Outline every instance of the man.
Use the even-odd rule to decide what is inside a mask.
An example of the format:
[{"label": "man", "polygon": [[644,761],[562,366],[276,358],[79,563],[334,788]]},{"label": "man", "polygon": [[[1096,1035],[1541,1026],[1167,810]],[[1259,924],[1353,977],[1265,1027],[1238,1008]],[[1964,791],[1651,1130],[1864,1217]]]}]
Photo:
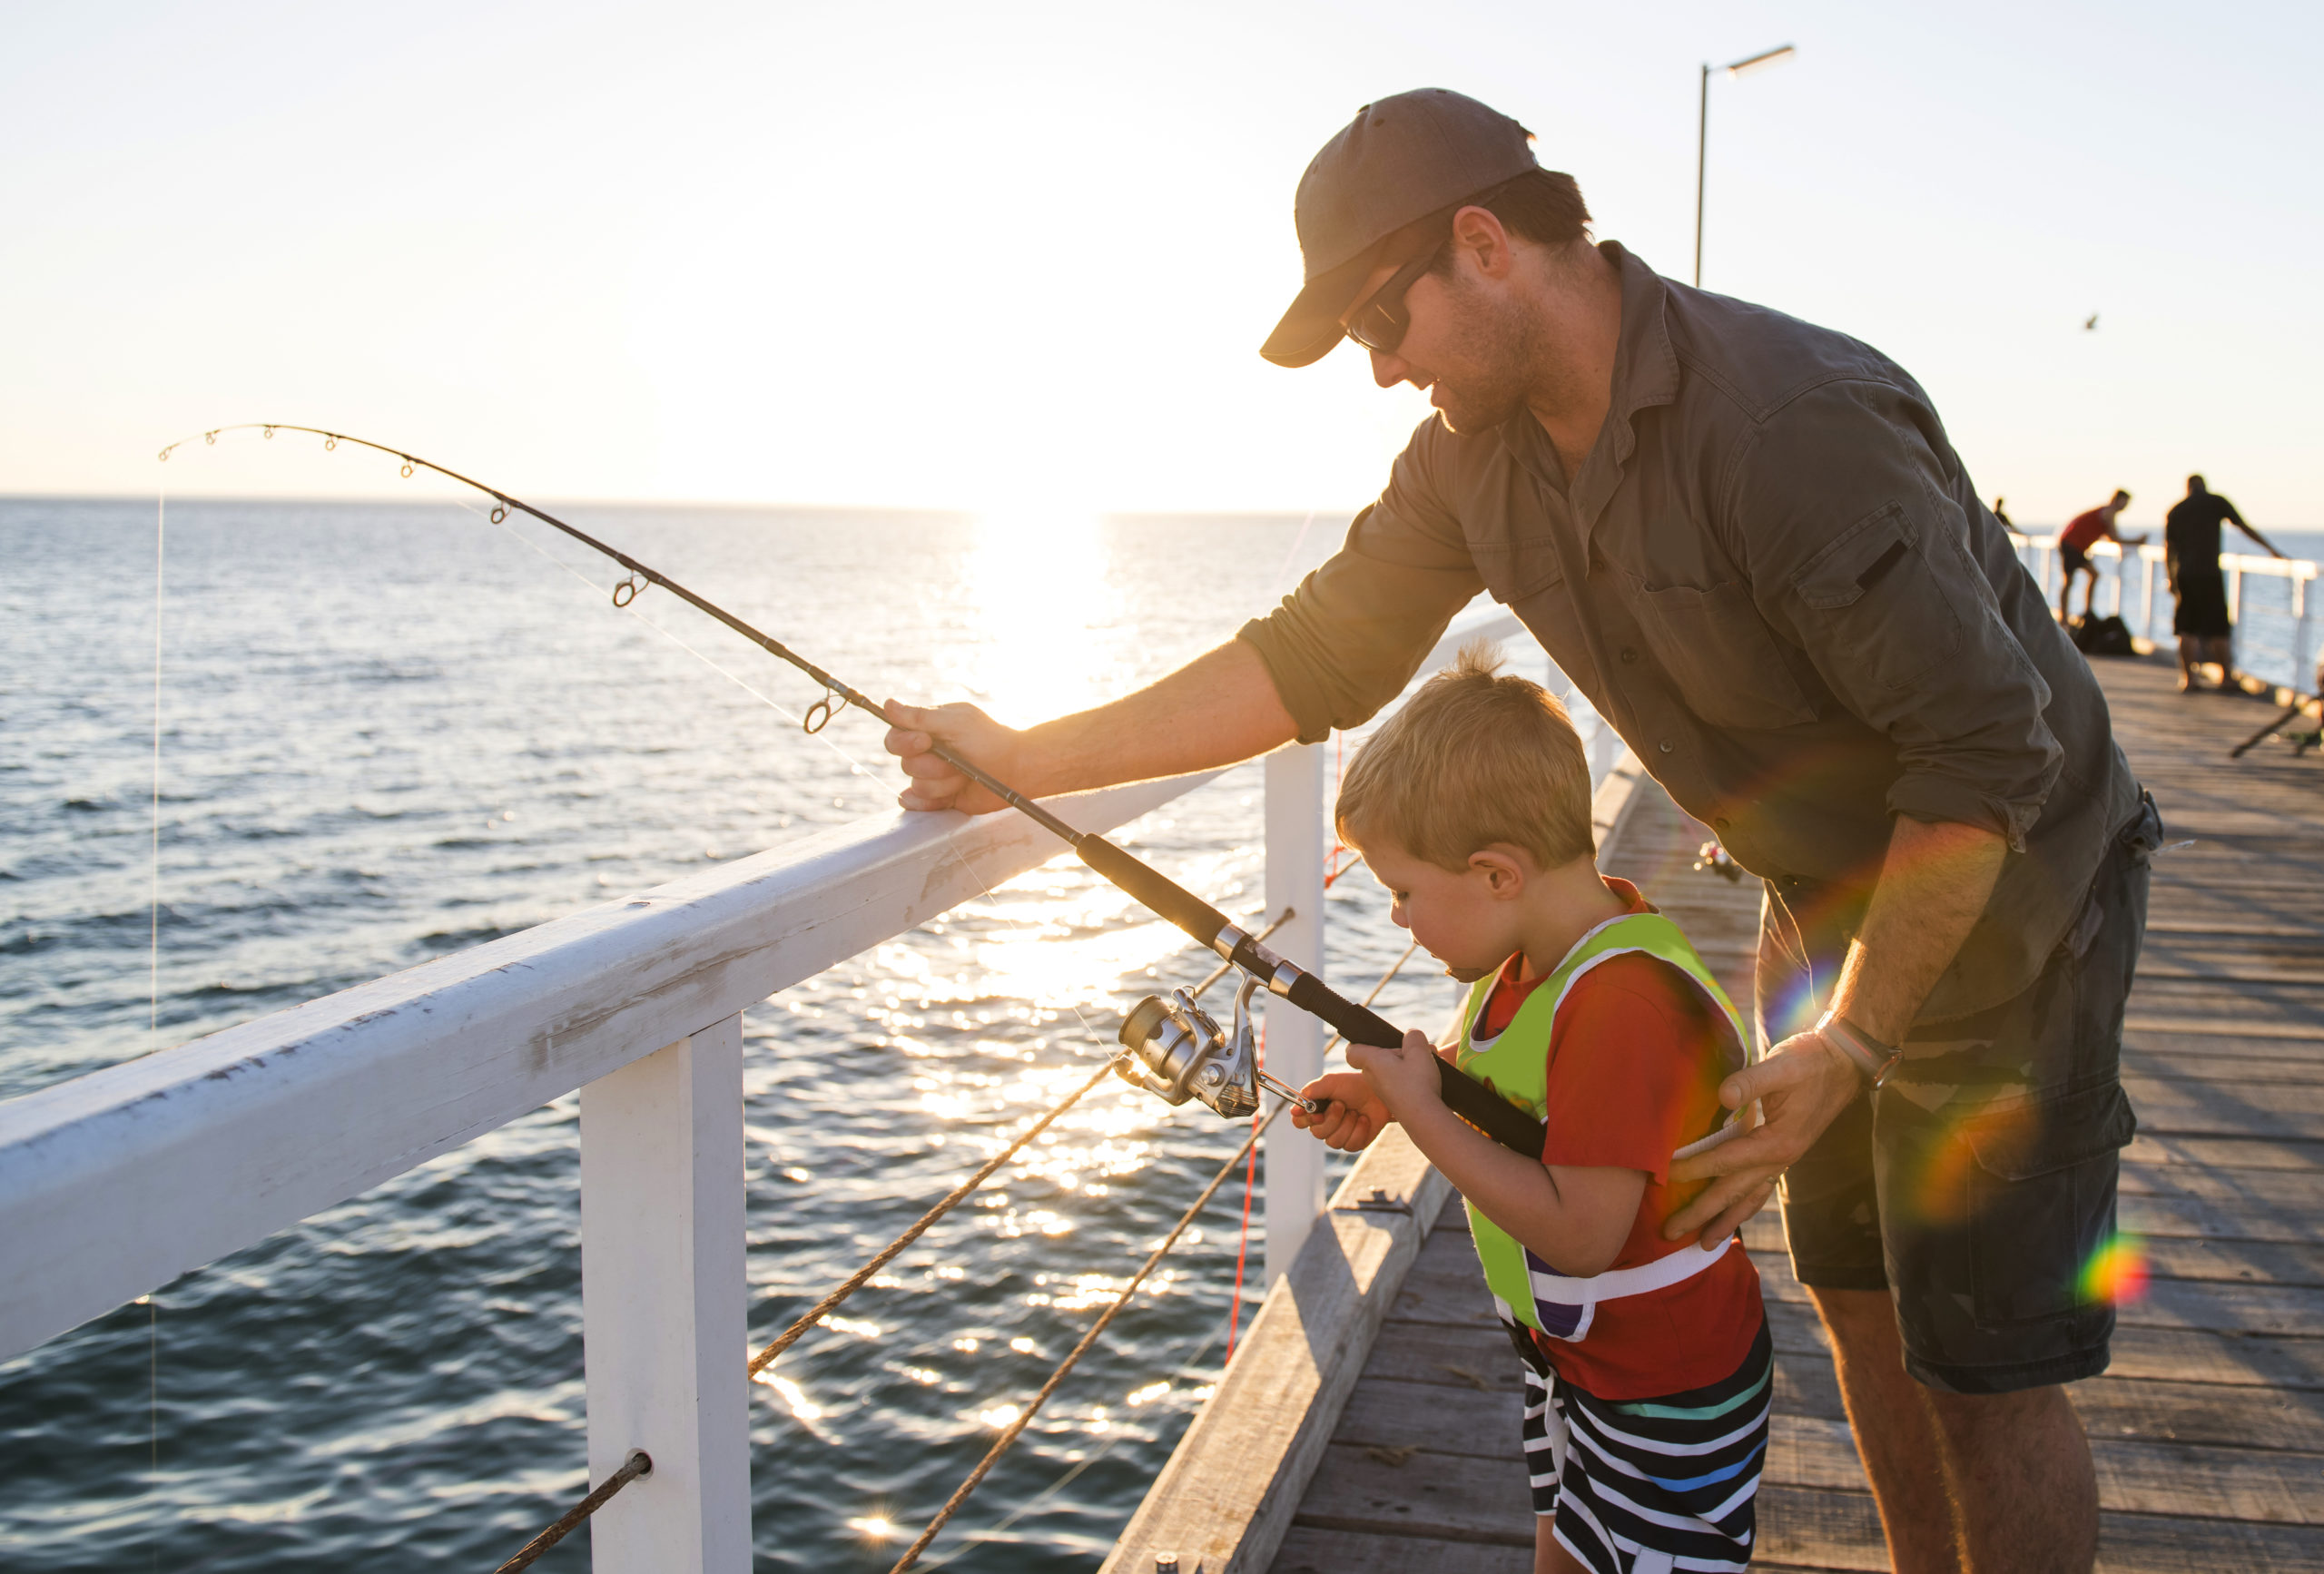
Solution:
[{"label": "man", "polygon": [[2086,574],[2085,615],[2094,615],[2094,600],[2098,572],[2088,557],[2089,549],[2101,540],[2111,540],[2124,546],[2142,545],[2145,536],[2124,537],[2116,532],[2116,519],[2132,497],[2127,490],[2118,488],[2109,502],[2073,517],[2057,539],[2063,574],[2058,621],[2069,625],[2073,622],[2069,603],[2076,573]]},{"label": "man", "polygon": [[2197,474],[2187,478],[2187,496],[2167,512],[2164,531],[2167,578],[2174,598],[2173,632],[2177,635],[2181,694],[2204,687],[2197,670],[2203,662],[2218,664],[2220,690],[2245,691],[2244,682],[2232,669],[2231,625],[2220,559],[2222,522],[2230,522],[2275,557],[2285,556],[2240,516],[2230,500],[2208,490],[2203,476]]},{"label": "man", "polygon": [[1226,763],[1359,723],[1398,694],[1453,615],[1482,588],[1513,608],[1669,792],[1768,884],[1757,1003],[1768,1053],[1722,1087],[1730,1108],[1760,1099],[1767,1125],[1673,1171],[1712,1182],[1666,1229],[1716,1241],[1764,1205],[1780,1175],[1794,1269],[1816,1296],[1899,1570],[2089,1569],[2097,1518],[2088,1448],[2061,1384],[2103,1370],[2112,1311],[2077,1299],[2075,1271],[2112,1226],[2117,1151],[2133,1127],[2117,1077],[2121,1008],[2144,916],[2144,851],[2159,840],[2089,673],[1978,497],[1919,386],[1877,352],[1832,332],[1664,280],[1616,243],[1592,244],[1575,182],[1536,166],[1523,127],[1462,96],[1432,89],[1371,103],[1309,165],[1294,206],[1306,282],[1262,353],[1304,366],[1351,337],[1369,350],[1375,381],[1426,389],[1433,408],[1339,552],[1267,618],[1147,689],[1109,705],[1014,733],[967,705],[890,710],[910,808],[990,810],[993,801],[927,751],[939,736],[1020,788],[1044,793]]}]

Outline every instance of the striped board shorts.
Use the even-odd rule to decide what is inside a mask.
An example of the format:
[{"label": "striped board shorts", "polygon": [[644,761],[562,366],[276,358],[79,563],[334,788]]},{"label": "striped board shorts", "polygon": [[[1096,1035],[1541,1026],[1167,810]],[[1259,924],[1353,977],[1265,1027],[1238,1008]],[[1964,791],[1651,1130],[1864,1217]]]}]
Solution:
[{"label": "striped board shorts", "polygon": [[1749,1353],[1734,1373],[1714,1384],[1648,1401],[1602,1401],[1527,1364],[1523,1441],[1536,1515],[1556,1515],[1555,1538],[1594,1574],[1660,1574],[1673,1570],[1741,1570],[1749,1563],[1755,1535],[1755,1501],[1768,1443],[1773,1372],[1770,1337],[1764,1322]]}]

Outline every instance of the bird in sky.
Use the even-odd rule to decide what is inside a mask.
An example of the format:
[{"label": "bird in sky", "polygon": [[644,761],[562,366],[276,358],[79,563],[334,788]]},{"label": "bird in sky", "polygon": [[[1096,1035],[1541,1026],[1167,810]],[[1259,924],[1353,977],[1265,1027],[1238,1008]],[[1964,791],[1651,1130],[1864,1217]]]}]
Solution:
[{"label": "bird in sky", "polygon": [[2085,331],[2095,330],[2099,319],[2099,314],[2094,312],[2087,318],[2083,325]]}]

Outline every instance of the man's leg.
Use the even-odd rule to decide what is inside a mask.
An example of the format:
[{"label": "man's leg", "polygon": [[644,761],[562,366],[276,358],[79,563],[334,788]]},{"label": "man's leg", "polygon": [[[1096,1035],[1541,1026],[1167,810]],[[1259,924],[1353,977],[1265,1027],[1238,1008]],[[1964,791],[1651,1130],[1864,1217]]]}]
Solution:
[{"label": "man's leg", "polygon": [[1957,1530],[1945,1484],[1935,1412],[1930,1404],[1931,1392],[1905,1373],[1893,1303],[1886,1291],[1810,1289],[1829,1335],[1846,1411],[1878,1508],[1896,1574],[1961,1574]]},{"label": "man's leg", "polygon": [[2058,616],[2061,625],[2071,625],[2070,606],[2072,591],[2075,576],[2075,570],[2067,567],[2062,574],[2062,579]]},{"label": "man's leg", "polygon": [[2218,664],[2220,676],[2219,681],[2221,688],[2240,687],[2241,677],[2232,668],[2232,636],[2217,636],[2206,639],[2206,659]]},{"label": "man's leg", "polygon": [[2078,1574],[2093,1567],[2098,1539],[2098,1510],[2094,1470],[2083,1428],[2062,1385],[1994,1395],[1965,1395],[1924,1390],[1935,1418],[1966,1569],[1974,1574]]},{"label": "man's leg", "polygon": [[2181,692],[2190,692],[2201,685],[2197,666],[2202,642],[2195,635],[2180,635],[2177,642],[2180,671],[2180,688]]}]

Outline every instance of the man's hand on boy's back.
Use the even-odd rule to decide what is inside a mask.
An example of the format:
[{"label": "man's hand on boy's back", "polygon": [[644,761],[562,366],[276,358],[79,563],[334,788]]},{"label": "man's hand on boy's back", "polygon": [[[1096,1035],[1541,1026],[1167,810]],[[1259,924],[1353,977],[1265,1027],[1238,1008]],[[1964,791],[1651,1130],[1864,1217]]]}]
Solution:
[{"label": "man's hand on boy's back", "polygon": [[1664,1224],[1665,1239],[1680,1240],[1699,1235],[1705,1243],[1717,1243],[1764,1207],[1785,1168],[1797,1160],[1861,1090],[1860,1076],[1851,1064],[1812,1031],[1777,1043],[1763,1058],[1728,1077],[1720,1087],[1720,1102],[1730,1109],[1742,1109],[1758,1100],[1765,1118],[1755,1129],[1671,1166],[1674,1184],[1709,1179],[1712,1183]]}]

